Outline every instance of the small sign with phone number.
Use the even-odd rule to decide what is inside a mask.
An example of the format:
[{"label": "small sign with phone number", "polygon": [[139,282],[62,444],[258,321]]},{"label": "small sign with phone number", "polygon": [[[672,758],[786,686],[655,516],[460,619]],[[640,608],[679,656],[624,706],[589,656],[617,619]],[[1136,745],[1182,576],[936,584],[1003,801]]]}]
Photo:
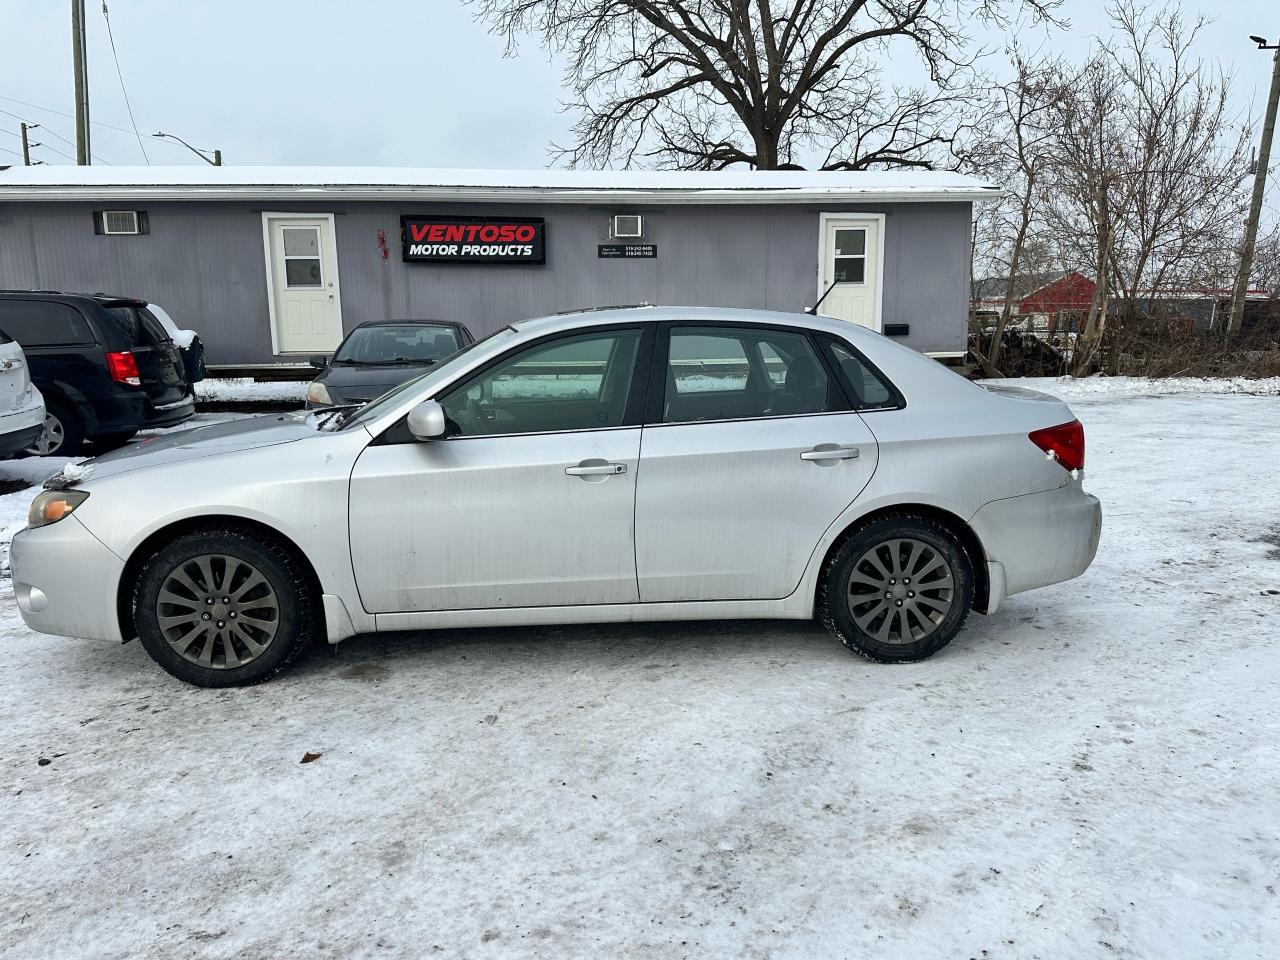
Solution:
[{"label": "small sign with phone number", "polygon": [[598,245],[598,257],[603,259],[618,258],[657,258],[657,244],[644,244],[612,243]]}]

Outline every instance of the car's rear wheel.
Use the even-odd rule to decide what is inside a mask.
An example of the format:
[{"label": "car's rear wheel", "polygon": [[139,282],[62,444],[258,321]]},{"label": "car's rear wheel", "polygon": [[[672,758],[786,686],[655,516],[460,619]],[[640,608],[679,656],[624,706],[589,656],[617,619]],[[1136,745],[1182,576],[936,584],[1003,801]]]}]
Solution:
[{"label": "car's rear wheel", "polygon": [[879,518],[851,534],[828,562],[820,585],[819,612],[825,625],[851,650],[878,662],[908,662],[924,659],[948,644],[963,626],[973,602],[974,584],[971,563],[962,542],[945,526],[929,517],[904,514]]},{"label": "car's rear wheel", "polygon": [[83,429],[79,419],[74,412],[59,402],[46,402],[46,411],[43,431],[33,444],[25,451],[34,456],[73,456],[79,453],[84,439]]},{"label": "car's rear wheel", "polygon": [[171,675],[197,686],[216,687],[248,685],[267,680],[288,666],[309,643],[315,630],[314,595],[311,579],[301,560],[284,544],[232,527],[185,533],[158,550],[141,569],[134,593],[134,619],[140,641],[154,660]]}]

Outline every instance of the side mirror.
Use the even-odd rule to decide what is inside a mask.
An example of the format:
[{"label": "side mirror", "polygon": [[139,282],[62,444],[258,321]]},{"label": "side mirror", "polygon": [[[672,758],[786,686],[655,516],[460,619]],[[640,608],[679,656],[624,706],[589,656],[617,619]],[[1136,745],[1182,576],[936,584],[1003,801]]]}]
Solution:
[{"label": "side mirror", "polygon": [[309,365],[315,369],[324,370],[328,365],[328,357],[324,355],[314,355],[309,358]]},{"label": "side mirror", "polygon": [[416,405],[408,414],[406,423],[409,431],[415,438],[421,441],[426,441],[442,437],[446,431],[446,420],[444,411],[441,405],[433,400],[425,400]]}]

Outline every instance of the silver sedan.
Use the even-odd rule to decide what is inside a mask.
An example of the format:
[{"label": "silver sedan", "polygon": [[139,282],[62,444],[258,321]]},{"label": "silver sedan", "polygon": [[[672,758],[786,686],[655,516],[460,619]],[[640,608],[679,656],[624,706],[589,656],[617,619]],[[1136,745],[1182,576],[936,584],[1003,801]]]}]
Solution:
[{"label": "silver sedan", "polygon": [[69,469],[34,500],[29,526],[12,541],[12,568],[18,605],[28,626],[47,633],[120,642],[136,636],[165,671],[193,684],[222,687],[263,681],[285,668],[314,637],[334,643],[360,633],[445,627],[724,618],[818,618],[853,651],[876,661],[918,661],[947,645],[973,609],[990,614],[1011,594],[1076,577],[1093,561],[1102,525],[1099,501],[1083,491],[1083,428],[1059,400],[1027,390],[975,386],[937,363],[864,328],[809,315],[703,308],[636,308],[589,311],[515,323],[363,407],[251,418],[150,439]]}]

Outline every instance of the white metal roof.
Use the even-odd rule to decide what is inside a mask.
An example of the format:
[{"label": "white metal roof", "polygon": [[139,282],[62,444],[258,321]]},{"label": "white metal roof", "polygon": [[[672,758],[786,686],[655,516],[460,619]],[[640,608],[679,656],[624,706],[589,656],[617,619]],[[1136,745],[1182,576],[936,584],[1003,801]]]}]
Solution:
[{"label": "white metal roof", "polygon": [[233,166],[40,166],[0,168],[0,200],[223,199],[274,200],[354,199],[579,202],[744,203],[971,201],[999,196],[999,187],[960,174],[928,171],[870,171],[850,172],[729,170],[716,172],[539,170],[475,170],[385,167]]}]

